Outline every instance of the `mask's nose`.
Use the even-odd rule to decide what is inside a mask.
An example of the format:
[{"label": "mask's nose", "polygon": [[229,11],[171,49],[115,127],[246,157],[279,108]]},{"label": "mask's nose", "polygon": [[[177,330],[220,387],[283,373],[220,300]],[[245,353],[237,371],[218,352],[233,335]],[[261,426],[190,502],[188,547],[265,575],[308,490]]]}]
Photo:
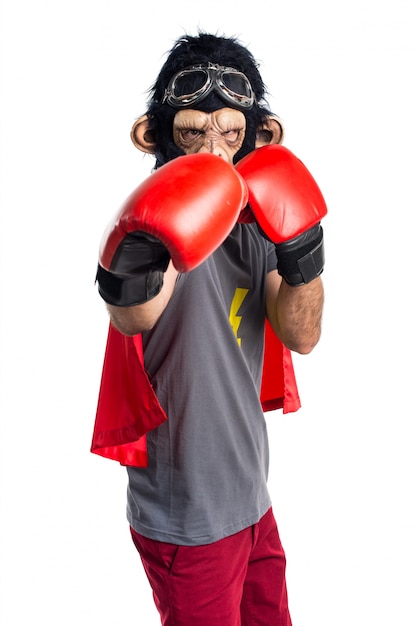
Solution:
[{"label": "mask's nose", "polygon": [[213,155],[218,156],[227,162],[232,163],[230,156],[218,141],[213,139],[207,139],[202,146],[199,152],[215,154]]}]

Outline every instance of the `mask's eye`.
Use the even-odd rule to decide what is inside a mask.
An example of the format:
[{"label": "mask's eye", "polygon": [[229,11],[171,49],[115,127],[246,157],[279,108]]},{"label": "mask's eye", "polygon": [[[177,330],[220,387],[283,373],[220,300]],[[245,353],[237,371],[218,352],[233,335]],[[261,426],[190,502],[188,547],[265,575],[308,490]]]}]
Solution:
[{"label": "mask's eye", "polygon": [[224,139],[226,140],[228,144],[232,146],[240,142],[243,129],[230,129],[232,130],[225,131],[223,134]]},{"label": "mask's eye", "polygon": [[189,144],[194,142],[202,133],[202,132],[197,129],[194,129],[190,128],[192,129],[183,129],[179,131],[179,135],[180,141],[186,144]]}]

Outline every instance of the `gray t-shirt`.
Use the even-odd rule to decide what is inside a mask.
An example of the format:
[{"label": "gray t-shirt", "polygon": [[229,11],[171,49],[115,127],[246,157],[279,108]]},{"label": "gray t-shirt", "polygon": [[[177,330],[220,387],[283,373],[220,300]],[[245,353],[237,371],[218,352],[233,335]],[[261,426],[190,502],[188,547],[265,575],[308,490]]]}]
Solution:
[{"label": "gray t-shirt", "polygon": [[208,260],[191,272],[180,275],[173,295],[161,318],[152,330],[143,334],[145,365],[158,398],[168,417],[168,421],[147,435],[149,463],[147,468],[127,468],[129,479],[127,513],[128,521],[136,531],[152,539],[184,545],[199,545],[208,544],[235,533],[257,522],[271,505],[267,487],[268,461],[268,444],[265,420],[259,399],[264,343],[265,297],[265,277],[276,265],[275,248],[259,235],[255,226],[238,224],[224,243]]}]

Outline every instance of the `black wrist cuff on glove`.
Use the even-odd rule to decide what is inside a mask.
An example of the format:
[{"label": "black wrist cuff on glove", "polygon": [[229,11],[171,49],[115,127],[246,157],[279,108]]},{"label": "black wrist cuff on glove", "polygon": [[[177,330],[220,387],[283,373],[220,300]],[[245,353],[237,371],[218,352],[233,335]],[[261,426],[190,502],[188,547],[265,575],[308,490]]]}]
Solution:
[{"label": "black wrist cuff on glove", "polygon": [[320,275],[323,271],[325,260],[324,256],[323,235],[322,225],[318,224],[305,232],[285,243],[276,244],[277,268],[279,273],[290,286],[298,286],[308,283]]},{"label": "black wrist cuff on glove", "polygon": [[106,270],[99,263],[96,277],[99,293],[104,300],[109,304],[124,307],[142,304],[155,297],[162,289],[164,272],[157,270],[150,270],[139,273],[135,275],[126,277]]}]

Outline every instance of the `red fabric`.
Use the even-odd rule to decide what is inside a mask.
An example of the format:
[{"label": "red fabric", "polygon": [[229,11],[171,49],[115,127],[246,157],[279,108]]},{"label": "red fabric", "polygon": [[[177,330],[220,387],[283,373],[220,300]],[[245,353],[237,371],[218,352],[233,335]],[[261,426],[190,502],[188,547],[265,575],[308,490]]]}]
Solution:
[{"label": "red fabric", "polygon": [[[91,447],[91,452],[119,462],[124,466],[147,466],[146,433],[162,424],[167,418],[151,385],[144,366],[141,335],[130,337],[124,336],[110,324],[103,366],[102,376]],[[266,339],[264,365],[260,400],[264,411],[268,411],[282,408],[284,413],[297,411],[300,403],[290,351],[277,338],[268,322],[266,322]]]},{"label": "red fabric", "polygon": [[271,508],[259,522],[239,532],[211,544],[196,546],[179,546],[146,538],[131,528],[132,539],[139,553],[153,591],[154,600],[164,626],[247,626],[256,624],[260,626],[292,626],[289,613],[285,573],[286,559]]},{"label": "red fabric", "polygon": [[294,412],[298,410],[301,405],[296,382],[291,353],[282,343],[274,332],[269,322],[266,320],[265,329],[265,346],[264,363],[260,398],[264,412],[283,408],[283,413]]},{"label": "red fabric", "polygon": [[147,458],[145,434],[163,423],[167,418],[152,388],[144,368],[141,335],[130,337],[123,335],[110,324],[105,354],[95,423],[94,428],[91,451],[110,459],[116,460],[124,465],[147,466]]}]

